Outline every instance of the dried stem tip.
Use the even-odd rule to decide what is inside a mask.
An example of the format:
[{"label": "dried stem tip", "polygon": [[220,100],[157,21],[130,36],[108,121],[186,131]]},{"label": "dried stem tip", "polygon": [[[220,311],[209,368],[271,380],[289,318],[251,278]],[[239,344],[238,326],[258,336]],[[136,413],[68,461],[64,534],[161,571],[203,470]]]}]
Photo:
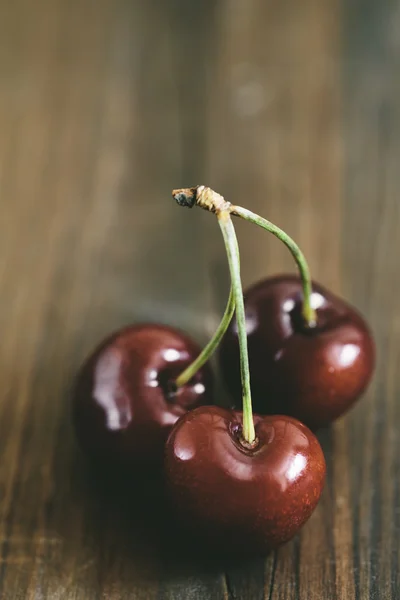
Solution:
[{"label": "dried stem tip", "polygon": [[200,185],[190,188],[184,188],[173,190],[172,195],[178,204],[185,207],[192,208],[195,204],[204,209],[218,214],[223,211],[231,212],[230,211],[231,204],[224,199],[221,195],[211,189],[211,188]]},{"label": "dried stem tip", "polygon": [[195,205],[196,201],[197,186],[192,188],[184,188],[173,190],[172,195],[175,200],[178,204],[180,206],[191,208]]}]

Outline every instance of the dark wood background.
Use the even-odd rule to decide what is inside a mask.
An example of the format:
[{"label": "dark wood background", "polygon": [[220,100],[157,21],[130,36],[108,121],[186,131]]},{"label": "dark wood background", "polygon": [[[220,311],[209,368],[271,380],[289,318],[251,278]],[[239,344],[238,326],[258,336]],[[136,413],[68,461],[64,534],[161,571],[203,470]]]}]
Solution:
[{"label": "dark wood background", "polygon": [[[189,2],[185,0],[0,0],[0,596],[3,600],[200,599],[331,600],[400,598],[400,267],[400,2],[393,0],[237,0]],[[345,296],[364,312],[374,329],[380,355],[373,385],[355,410],[320,437],[327,457],[329,480],[319,507],[299,537],[267,559],[223,570],[184,567],[169,549],[150,540],[145,531],[126,528],[123,512],[103,499],[91,485],[74,442],[69,416],[70,381],[84,356],[101,337],[122,324],[150,319],[181,326],[203,343],[212,332],[228,293],[227,269],[218,229],[210,214],[177,209],[170,196],[171,188],[198,183],[212,186],[233,202],[244,204],[285,228],[303,246],[316,279]],[[289,256],[276,240],[246,224],[238,224],[245,285],[262,276],[294,268]]]}]

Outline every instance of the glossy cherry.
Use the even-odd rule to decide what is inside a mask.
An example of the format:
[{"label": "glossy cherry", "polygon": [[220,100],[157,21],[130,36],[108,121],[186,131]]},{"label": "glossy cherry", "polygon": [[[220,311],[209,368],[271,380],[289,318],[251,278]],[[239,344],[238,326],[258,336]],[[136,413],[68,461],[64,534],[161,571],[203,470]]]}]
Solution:
[{"label": "glossy cherry", "polygon": [[322,450],[314,434],[296,419],[286,416],[254,416],[256,436],[256,443],[253,449],[241,445],[241,413],[210,406],[196,409],[180,419],[173,429],[167,441],[165,467],[168,494],[181,521],[196,535],[209,540],[208,547],[236,554],[258,554],[273,549],[291,539],[308,519],[317,505],[324,485],[326,468]]},{"label": "glossy cherry", "polygon": [[76,379],[73,396],[73,418],[78,441],[87,454],[102,464],[120,467],[130,465],[145,466],[162,462],[165,441],[174,423],[189,410],[211,401],[211,371],[206,365],[185,385],[174,392],[173,381],[199,354],[200,349],[191,339],[178,330],[163,325],[145,324],[126,327],[107,338],[92,354],[83,365]]},{"label": "glossy cherry", "polygon": [[[253,404],[255,411],[264,414],[282,413],[294,416],[313,429],[326,425],[347,411],[366,388],[372,376],[375,360],[374,342],[370,331],[364,319],[354,308],[319,285],[313,283],[312,305],[317,314],[317,326],[312,329],[305,329],[301,316],[302,287],[299,277],[287,275],[268,278],[254,285],[245,292],[245,308]],[[236,325],[233,321],[223,341],[219,356],[221,369],[227,386],[240,407],[241,389],[239,367],[239,350]]]}]

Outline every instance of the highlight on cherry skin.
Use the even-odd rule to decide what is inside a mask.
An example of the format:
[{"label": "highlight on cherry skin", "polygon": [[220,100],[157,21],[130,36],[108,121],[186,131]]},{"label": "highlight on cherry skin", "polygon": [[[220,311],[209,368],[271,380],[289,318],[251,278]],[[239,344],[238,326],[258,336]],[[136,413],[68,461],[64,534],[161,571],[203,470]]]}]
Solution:
[{"label": "highlight on cherry skin", "polygon": [[[373,373],[375,362],[375,349],[373,337],[365,320],[356,309],[318,284],[313,283],[311,301],[317,317],[317,325],[313,328],[305,329],[301,316],[302,288],[300,278],[293,275],[282,275],[265,279],[257,283],[244,292],[249,361],[254,410],[262,414],[273,414],[277,412],[294,416],[313,429],[328,425],[347,411],[367,388]],[[239,348],[236,322],[232,321],[220,348],[219,362],[225,383],[235,402],[235,406],[241,406],[241,388],[239,366]]]},{"label": "highlight on cherry skin", "polygon": [[205,365],[184,385],[176,389],[173,381],[200,354],[200,347],[185,334],[171,327],[154,324],[143,324],[126,327],[106,338],[91,354],[80,369],[75,382],[72,399],[74,428],[80,446],[97,464],[114,467],[146,467],[150,465],[161,466],[166,438],[176,421],[189,410],[212,401],[212,374],[209,366]]},{"label": "highlight on cherry skin", "polygon": [[249,555],[265,553],[290,540],[310,517],[318,502],[325,483],[326,468],[323,452],[317,439],[309,429],[294,418],[286,416],[254,416],[256,439],[252,447],[242,442],[242,414],[215,406],[206,406],[195,409],[181,418],[172,429],[166,444],[165,467],[167,493],[178,520],[191,535],[193,540],[205,541],[208,547],[228,555]]}]

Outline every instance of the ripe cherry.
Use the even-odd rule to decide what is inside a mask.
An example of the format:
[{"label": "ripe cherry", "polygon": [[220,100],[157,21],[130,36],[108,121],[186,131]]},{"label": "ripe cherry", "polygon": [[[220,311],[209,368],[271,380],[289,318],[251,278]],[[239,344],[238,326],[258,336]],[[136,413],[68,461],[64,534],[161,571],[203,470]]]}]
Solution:
[{"label": "ripe cherry", "polygon": [[75,383],[73,395],[73,418],[78,441],[87,454],[99,463],[113,467],[140,466],[162,463],[164,443],[174,423],[190,409],[211,402],[212,380],[210,368],[206,365],[192,377],[190,381],[176,389],[173,382],[187,366],[191,364],[200,352],[199,347],[188,337],[179,331],[163,325],[147,324],[126,327],[110,336],[94,351],[81,368]]},{"label": "ripe cherry", "polygon": [[322,450],[314,434],[296,419],[286,416],[254,416],[256,439],[253,444],[246,444],[242,438],[242,414],[216,407],[206,406],[191,411],[179,420],[171,432],[166,445],[165,469],[168,494],[181,522],[200,539],[207,538],[210,547],[231,554],[258,554],[273,549],[291,539],[308,519],[317,505],[324,485],[326,468]]},{"label": "ripe cherry", "polygon": [[173,196],[180,205],[190,207],[197,205],[216,214],[225,244],[231,277],[231,291],[224,317],[210,345],[214,347],[220,333],[227,330],[234,307],[236,315],[239,361],[233,365],[241,380],[242,413],[237,413],[216,407],[201,407],[187,414],[177,421],[166,443],[165,473],[168,493],[181,522],[198,537],[208,539],[211,549],[219,548],[228,553],[263,553],[289,540],[309,518],[318,503],[324,485],[326,468],[322,450],[314,434],[304,425],[291,416],[253,416],[245,312],[241,280],[239,250],[231,215],[241,216],[275,232],[291,248],[302,274],[304,304],[299,315],[309,327],[315,324],[315,312],[310,303],[311,293],[310,279],[307,264],[299,249],[290,238],[275,226],[246,210],[232,205],[212,190],[203,186],[174,190]]},{"label": "ripe cherry", "polygon": [[[286,275],[266,279],[254,285],[244,293],[252,394],[255,411],[264,414],[280,413],[294,416],[312,428],[324,426],[340,416],[351,407],[367,387],[373,373],[375,358],[374,344],[370,330],[362,316],[351,306],[319,285],[313,284],[311,303],[316,312],[316,327],[306,328],[301,316],[302,286],[299,277]],[[241,389],[239,366],[239,348],[236,323],[232,322],[222,343],[220,354],[220,365],[227,386],[240,407]]]}]

